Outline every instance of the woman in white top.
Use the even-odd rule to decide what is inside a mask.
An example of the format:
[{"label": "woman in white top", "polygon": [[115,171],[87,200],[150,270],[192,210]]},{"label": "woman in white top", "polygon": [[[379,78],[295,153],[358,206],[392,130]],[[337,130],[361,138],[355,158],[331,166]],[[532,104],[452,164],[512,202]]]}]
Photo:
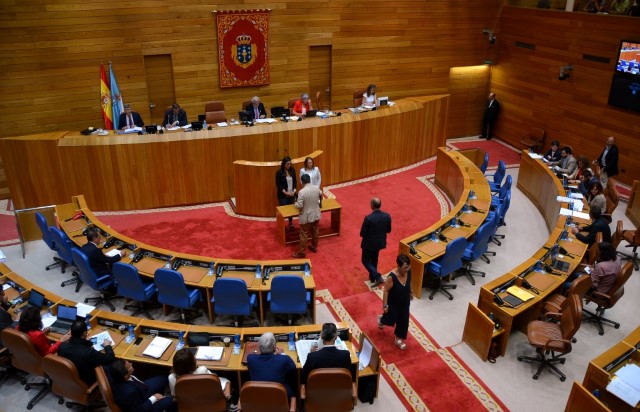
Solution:
[{"label": "woman in white top", "polygon": [[304,165],[300,170],[300,178],[305,174],[309,175],[311,180],[311,184],[319,188],[320,188],[321,184],[321,174],[319,168],[314,165],[314,160],[310,157],[306,157]]},{"label": "woman in white top", "polygon": [[362,106],[366,106],[375,107],[376,105],[376,85],[374,84],[370,84],[367,88],[366,92],[362,95]]},{"label": "woman in white top", "polygon": [[[191,374],[212,374],[207,368],[206,366],[197,366],[194,354],[187,348],[183,348],[175,353],[173,360],[173,371],[168,378],[171,395],[175,396],[175,388],[177,380],[180,376]],[[226,385],[229,385],[229,380],[223,377],[219,377],[220,383],[224,392]]]}]

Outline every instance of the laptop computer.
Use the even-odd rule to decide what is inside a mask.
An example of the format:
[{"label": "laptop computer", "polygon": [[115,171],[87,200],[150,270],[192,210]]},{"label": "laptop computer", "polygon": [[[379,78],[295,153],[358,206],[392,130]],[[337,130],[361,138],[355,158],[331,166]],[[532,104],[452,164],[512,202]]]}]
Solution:
[{"label": "laptop computer", "polygon": [[33,289],[32,289],[29,295],[28,302],[28,304],[38,308],[38,309],[42,308],[45,299],[44,295],[37,291]]},{"label": "laptop computer", "polygon": [[253,119],[254,121],[254,112],[250,111],[239,111],[238,114],[239,120],[242,122],[251,122]]},{"label": "laptop computer", "polygon": [[305,115],[306,118],[315,117],[317,113],[317,110],[309,110]]},{"label": "laptop computer", "polygon": [[551,266],[556,270],[566,273],[568,270],[570,265],[569,262],[564,261],[560,260],[554,259]]},{"label": "laptop computer", "polygon": [[287,116],[290,116],[290,110],[281,106],[276,106],[278,107],[272,107],[271,109],[271,113],[272,117],[277,118],[279,118],[283,116],[283,114]]},{"label": "laptop computer", "polygon": [[70,330],[71,326],[77,317],[77,308],[74,306],[68,306],[60,304],[59,303],[57,311],[57,319],[50,327],[50,331],[56,333],[61,334],[65,334]]}]

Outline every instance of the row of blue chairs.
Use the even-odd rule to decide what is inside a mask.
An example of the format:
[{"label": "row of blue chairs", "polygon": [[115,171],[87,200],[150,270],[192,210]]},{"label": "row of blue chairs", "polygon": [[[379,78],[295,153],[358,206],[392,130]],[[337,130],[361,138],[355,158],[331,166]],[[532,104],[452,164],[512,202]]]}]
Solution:
[{"label": "row of blue chairs", "polygon": [[[429,296],[430,301],[438,293],[442,293],[452,301],[453,295],[447,290],[456,289],[457,285],[453,284],[442,284],[442,278],[451,275],[454,279],[465,275],[470,281],[475,286],[475,280],[473,276],[485,277],[486,273],[480,271],[472,270],[472,263],[478,259],[482,259],[490,264],[489,256],[495,256],[496,252],[489,250],[489,243],[502,244],[497,238],[505,236],[496,233],[499,227],[504,226],[506,214],[510,206],[512,181],[512,176],[508,175],[504,184],[502,183],[506,173],[506,164],[500,159],[496,173],[486,176],[492,178],[489,182],[492,193],[491,209],[485,221],[477,230],[472,240],[468,241],[463,237],[449,241],[443,256],[429,263],[426,268],[431,276],[433,283],[430,288],[432,292]],[[487,169],[490,155],[486,154],[480,169],[484,174]]]},{"label": "row of blue chairs", "polygon": [[[200,314],[197,310],[188,316],[187,311],[196,307],[203,300],[200,289],[187,287],[181,273],[172,269],[160,268],[155,272],[153,281],[143,280],[135,266],[120,262],[113,264],[112,273],[99,275],[93,270],[87,257],[80,248],[74,247],[67,234],[54,226],[48,227],[45,218],[37,212],[36,218],[46,244],[58,254],[55,264],[63,267],[75,267],[79,270],[74,273],[77,279],[76,293],[82,284],[86,284],[93,289],[100,292],[100,296],[86,298],[84,303],[93,302],[95,306],[106,305],[114,312],[116,307],[109,301],[117,297],[124,297],[135,302],[124,306],[125,310],[134,309],[132,317],[142,313],[152,320],[148,306],[155,297],[160,304],[176,307],[180,312],[180,318],[171,321],[175,322],[188,323]],[[250,316],[257,305],[257,295],[249,292],[244,280],[231,278],[219,278],[214,282],[212,303],[216,314],[234,316],[236,327],[243,316]],[[290,324],[292,314],[306,314],[311,303],[311,294],[306,289],[302,277],[294,275],[279,275],[272,279],[271,290],[267,295],[271,313],[289,315]]]}]

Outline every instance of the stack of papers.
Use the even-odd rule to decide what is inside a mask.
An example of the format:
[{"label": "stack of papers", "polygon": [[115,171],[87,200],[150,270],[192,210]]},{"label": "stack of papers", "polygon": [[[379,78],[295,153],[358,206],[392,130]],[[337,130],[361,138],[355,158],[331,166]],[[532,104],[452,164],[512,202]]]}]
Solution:
[{"label": "stack of papers", "polygon": [[45,313],[47,314],[42,315],[42,319],[41,317],[43,328],[47,328],[51,326],[57,320],[57,316],[52,315],[49,313]]},{"label": "stack of papers", "polygon": [[605,389],[633,407],[635,407],[640,401],[640,367],[635,364],[628,364],[621,368],[615,375]]},{"label": "stack of papers", "polygon": [[583,219],[588,220],[590,219],[589,214],[583,212],[573,211],[570,210],[565,208],[561,208],[560,211],[560,215],[563,216],[571,216]]},{"label": "stack of papers", "polygon": [[97,351],[101,351],[103,349],[102,344],[105,340],[111,340],[111,337],[108,331],[104,331],[100,333],[91,337],[91,340],[93,344],[93,348]]},{"label": "stack of papers", "polygon": [[527,152],[530,157],[534,159],[543,159],[543,161],[545,161],[547,160],[542,157],[544,156],[531,152]]},{"label": "stack of papers", "polygon": [[119,131],[118,133],[128,134],[129,133],[137,133],[142,131],[144,130],[140,127],[136,127],[138,126],[131,128],[123,130],[124,131]]},{"label": "stack of papers", "polygon": [[255,123],[275,123],[276,121],[276,119],[270,118],[265,118],[263,119],[255,119]]},{"label": "stack of papers", "polygon": [[201,360],[218,361],[222,359],[223,352],[223,348],[221,347],[203,346],[199,346],[196,355],[196,360]]},{"label": "stack of papers", "polygon": [[115,256],[120,255],[120,250],[119,250],[116,248],[115,248],[105,253],[105,255],[111,257]]},{"label": "stack of papers", "polygon": [[220,122],[216,124],[218,125],[216,126],[221,127],[226,127],[230,125],[226,122]]},{"label": "stack of papers", "polygon": [[149,356],[157,359],[161,357],[165,351],[170,345],[172,341],[169,339],[158,336],[154,338],[147,348],[144,350],[143,355]]},{"label": "stack of papers", "polygon": [[96,309],[96,307],[79,302],[75,305],[77,309],[77,316],[82,318],[86,318],[86,316]]}]

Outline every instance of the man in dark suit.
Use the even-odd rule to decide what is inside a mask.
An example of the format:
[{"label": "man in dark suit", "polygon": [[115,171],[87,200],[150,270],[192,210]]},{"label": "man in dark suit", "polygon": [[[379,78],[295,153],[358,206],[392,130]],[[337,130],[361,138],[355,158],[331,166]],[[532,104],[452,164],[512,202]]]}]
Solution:
[{"label": "man in dark suit", "polygon": [[182,126],[186,126],[188,123],[187,116],[186,112],[182,109],[179,104],[175,103],[165,112],[163,123],[164,127],[171,128]]},{"label": "man in dark suit", "polygon": [[389,214],[380,210],[381,202],[380,198],[373,198],[370,203],[372,212],[365,217],[360,231],[362,252],[361,261],[368,273],[373,288],[385,282],[377,269],[378,259],[380,250],[386,248],[386,235],[391,232],[391,218]]},{"label": "man in dark suit", "polygon": [[132,111],[130,104],[124,104],[124,112],[120,114],[119,119],[119,123],[118,123],[122,130],[128,129],[134,127],[144,127],[144,123],[139,113]]},{"label": "man in dark suit", "polygon": [[267,115],[264,105],[261,102],[259,96],[255,96],[251,99],[251,103],[245,107],[245,111],[250,112],[253,114],[254,119],[259,119],[257,118],[264,119]]},{"label": "man in dark suit", "polygon": [[[590,209],[589,215],[592,222],[590,225],[584,226],[581,231],[578,227],[572,227],[571,230],[578,240],[589,245],[589,248],[594,243],[598,232],[602,232],[603,242],[611,242],[611,232],[608,223],[601,215],[601,208],[595,207]],[[585,235],[579,232],[582,231],[588,233]]]},{"label": "man in dark suit", "polygon": [[335,347],[335,342],[338,336],[335,323],[324,323],[322,328],[321,335],[323,346],[321,349],[310,352],[303,367],[301,375],[301,383],[305,385],[310,372],[316,369],[323,368],[344,368],[350,371],[351,361],[349,351],[339,349]]},{"label": "man in dark suit", "polygon": [[611,136],[607,138],[607,143],[603,151],[598,158],[591,163],[596,164],[597,162],[601,169],[600,172],[600,181],[605,189],[607,186],[608,178],[619,174],[618,165],[618,149],[615,143],[615,137]]},{"label": "man in dark suit", "polygon": [[81,250],[87,257],[92,268],[93,268],[97,275],[106,274],[111,272],[111,264],[119,261],[126,252],[123,249],[118,255],[110,256],[105,255],[99,247],[100,239],[100,232],[95,228],[88,228],[86,234],[88,242],[82,246]]},{"label": "man in dark suit", "polygon": [[482,127],[481,138],[486,138],[487,140],[491,140],[493,136],[494,128],[500,109],[500,104],[495,97],[495,93],[490,93],[485,108],[483,116],[483,122]]},{"label": "man in dark suit", "polygon": [[102,342],[104,353],[95,350],[90,340],[88,340],[87,326],[84,320],[78,320],[73,323],[71,327],[71,338],[67,341],[62,343],[58,349],[58,355],[68,359],[75,365],[81,379],[89,386],[96,382],[95,367],[108,365],[112,363],[116,360],[112,347],[112,341],[107,339]]},{"label": "man in dark suit", "polygon": [[163,395],[168,385],[168,375],[159,375],[148,379],[143,382],[133,375],[134,369],[131,362],[119,359],[112,363],[110,367],[111,376],[113,381],[112,387],[112,391],[115,403],[121,408],[123,412],[158,411],[177,411],[177,405],[172,396],[165,396]]},{"label": "man in dark suit", "polygon": [[[12,318],[8,311],[11,305],[8,301],[8,297],[5,295],[4,291],[0,286],[0,333],[4,329],[8,327],[12,324]],[[0,340],[0,347],[2,346]]]},{"label": "man in dark suit", "polygon": [[260,381],[275,382],[283,384],[287,390],[288,398],[293,395],[291,388],[287,382],[287,376],[295,372],[296,368],[295,364],[292,359],[277,347],[274,334],[270,332],[266,332],[259,338],[258,342],[260,354],[250,354],[247,358],[247,366],[250,380],[255,381]]}]

